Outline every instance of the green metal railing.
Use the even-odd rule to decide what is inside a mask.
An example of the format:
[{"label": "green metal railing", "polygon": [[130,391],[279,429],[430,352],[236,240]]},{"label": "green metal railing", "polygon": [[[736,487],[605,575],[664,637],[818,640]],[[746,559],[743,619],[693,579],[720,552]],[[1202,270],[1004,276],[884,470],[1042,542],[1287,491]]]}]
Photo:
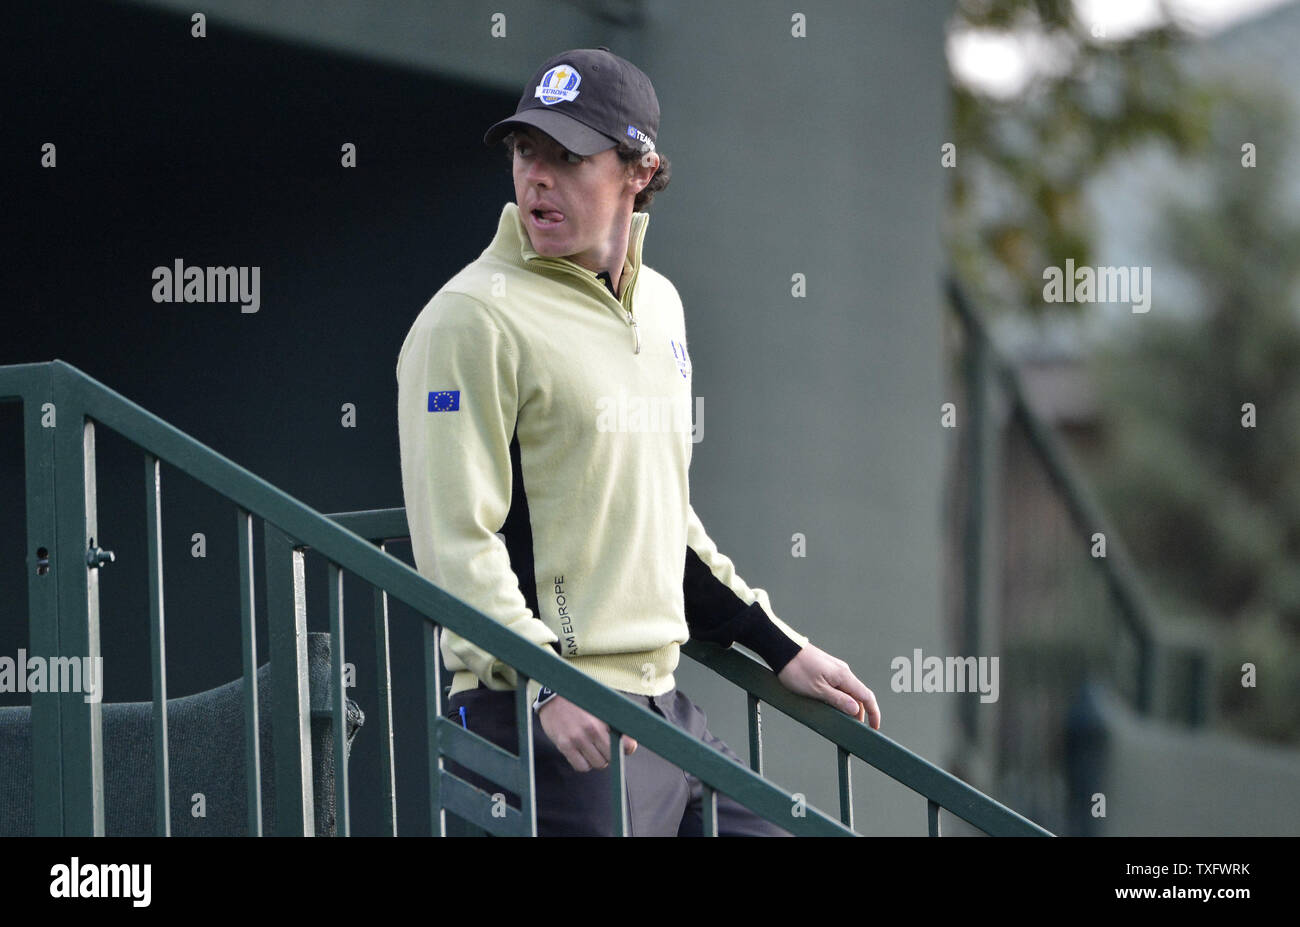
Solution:
[{"label": "green metal railing", "polygon": [[[1139,714],[1195,726],[1204,723],[1208,710],[1208,655],[1205,646],[1174,641],[1146,593],[1135,564],[1064,442],[1035,411],[1018,370],[998,354],[982,317],[955,279],[947,280],[947,295],[957,341],[951,354],[957,363],[952,389],[965,418],[953,432],[956,450],[952,490],[950,572],[960,578],[951,601],[965,654],[993,648],[1002,656],[1003,690],[992,725],[978,726],[973,698],[962,705],[968,748],[986,750],[986,764],[1000,793],[1013,794],[1030,815],[1059,832],[1069,818],[1070,801],[1060,786],[1067,778],[1065,736],[1070,709],[1085,678],[1106,683]],[[1105,556],[1093,556],[1090,548],[1096,535],[1105,536]]]},{"label": "green metal railing", "polygon": [[[1073,527],[1080,533],[1082,548],[1088,535],[1099,530],[1108,536],[1108,555],[1096,560],[1096,571],[1105,583],[1117,607],[1116,614],[1125,632],[1132,636],[1138,655],[1131,696],[1138,711],[1149,712],[1153,701],[1155,650],[1154,617],[1126,552],[1060,440],[1032,410],[1018,372],[998,356],[980,316],[970,304],[958,282],[948,280],[949,302],[966,335],[966,392],[972,438],[966,457],[973,489],[969,497],[970,510],[964,526],[968,557],[977,558],[984,554],[980,528],[987,520],[983,488],[991,476],[986,447],[980,439],[989,420],[986,391],[989,385],[1002,391],[1009,406],[1010,421],[1019,428],[1064,506]],[[980,585],[984,575],[976,563],[966,573],[967,586],[962,600],[969,616],[968,627],[979,622],[975,616],[983,600]]]},{"label": "green metal railing", "polygon": [[[328,564],[337,829],[344,836],[351,830],[344,737],[345,570],[373,587],[376,627],[374,661],[380,683],[385,833],[397,833],[387,596],[393,596],[423,616],[430,822],[433,835],[445,835],[449,812],[494,834],[536,834],[532,712],[526,701],[526,681],[535,678],[610,725],[612,802],[621,833],[627,833],[620,738],[623,733],[698,778],[704,786],[704,833],[717,835],[716,795],[721,792],[796,835],[852,835],[850,758],[856,756],[925,797],[929,834],[938,836],[940,807],[993,835],[1049,835],[1047,831],[859,722],[829,707],[786,691],[765,667],[735,651],[691,643],[685,651],[748,692],[751,769],[718,752],[440,589],[384,549],[385,541],[407,536],[402,508],[324,516],[66,363],[59,361],[0,367],[0,401],[18,399],[24,412],[31,652],[99,656],[98,573],[114,554],[97,547],[94,430],[105,426],[143,449],[151,624],[157,833],[170,833],[167,739],[160,462],[165,461],[237,505],[249,834],[261,834],[261,765],[257,747],[254,516],[263,520],[267,623],[272,679],[277,833],[311,835],[314,827],[306,632],[305,553],[314,549]],[[31,709],[37,834],[101,835],[105,832],[101,708],[75,693],[33,693]],[[442,669],[436,640],[439,627],[449,628],[515,668],[519,752],[513,755],[443,717]],[[800,800],[761,777],[760,704],[765,702],[813,729],[836,745],[841,800],[838,820],[813,807],[792,815]],[[443,767],[448,757],[518,793],[522,804],[500,816],[491,797]]]}]

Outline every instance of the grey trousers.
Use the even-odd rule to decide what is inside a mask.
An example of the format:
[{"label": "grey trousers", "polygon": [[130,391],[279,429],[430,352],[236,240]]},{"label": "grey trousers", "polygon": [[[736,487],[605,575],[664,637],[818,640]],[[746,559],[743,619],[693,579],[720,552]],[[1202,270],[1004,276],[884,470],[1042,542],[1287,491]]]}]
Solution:
[{"label": "grey trousers", "polygon": [[[534,714],[534,762],[538,836],[613,836],[614,830],[610,774],[608,769],[577,772],[546,734]],[[625,789],[631,836],[702,836],[702,786],[699,780],[640,745],[631,756],[624,755]],[[478,688],[454,694],[447,702],[446,715],[460,722],[462,706],[466,728],[514,754],[518,752],[514,692]],[[658,697],[623,693],[685,732],[743,764],[739,756],[707,729],[707,715],[684,694],[675,688]],[[752,812],[720,792],[716,795],[719,836],[793,836],[783,829]],[[508,804],[519,807],[519,797],[448,759],[447,770],[491,794],[504,793]]]}]

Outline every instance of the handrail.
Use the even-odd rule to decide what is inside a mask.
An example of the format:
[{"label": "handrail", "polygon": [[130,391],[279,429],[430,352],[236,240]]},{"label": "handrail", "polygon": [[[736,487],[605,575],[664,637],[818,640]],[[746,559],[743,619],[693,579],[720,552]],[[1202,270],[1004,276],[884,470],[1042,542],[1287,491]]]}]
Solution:
[{"label": "handrail", "polygon": [[891,739],[824,703],[797,695],[784,687],[766,666],[736,650],[723,648],[704,642],[690,641],[683,648],[684,653],[724,678],[882,772],[984,832],[996,836],[1051,836],[1050,832]]},{"label": "handrail", "polygon": [[[797,695],[784,687],[767,667],[737,650],[699,641],[687,641],[682,652],[747,692],[751,698],[768,704],[842,748],[988,834],[1001,836],[1022,835],[1051,836],[1046,830],[887,737],[823,702]],[[404,541],[410,539],[404,507],[335,513],[325,516],[376,542]],[[751,743],[756,735],[756,719],[751,712]]]},{"label": "handrail", "polygon": [[[273,570],[272,554],[288,544],[310,546],[341,567],[412,607],[432,625],[449,628],[516,668],[522,680],[533,677],[704,782],[709,800],[716,789],[792,832],[808,836],[851,835],[852,831],[813,807],[797,818],[789,815],[795,799],[741,765],[671,725],[643,707],[596,682],[549,650],[541,648],[443,591],[412,568],[67,363],[57,361],[0,368],[0,398],[21,398],[39,413],[42,398],[54,403],[60,417],[84,425],[87,420],[103,424],[144,449],[146,454],[164,460],[238,505],[242,525],[255,514],[268,524],[267,569]],[[307,720],[301,664],[293,655],[301,646],[302,604],[284,595],[272,601],[271,592],[283,587],[273,583],[267,587],[273,676],[278,662],[300,670],[275,684],[277,693],[287,692],[299,729],[287,741],[293,749],[276,751],[277,790],[285,783],[298,783],[305,800],[300,805],[283,798],[277,802],[282,831],[291,826],[310,832],[306,814],[310,798],[309,745],[304,736]],[[76,710],[93,746],[85,780],[70,781],[60,801],[78,808],[73,820],[59,825],[86,833],[102,834],[102,756],[93,745],[99,739],[98,704]],[[54,563],[74,564],[83,559],[81,530],[69,530],[56,536]],[[58,731],[34,720],[33,739],[58,738]],[[297,556],[290,569],[301,576],[301,561]],[[300,765],[281,774],[284,762]],[[82,805],[96,807],[95,813],[81,812]]]},{"label": "handrail", "polygon": [[[716,832],[715,795],[720,791],[791,832],[802,835],[852,835],[851,828],[808,805],[800,815],[790,814],[797,798],[580,671],[547,648],[540,647],[455,598],[348,526],[358,519],[324,516],[64,361],[0,367],[0,398],[22,398],[28,438],[28,499],[46,489],[32,486],[33,477],[57,469],[52,485],[63,493],[80,486],[84,505],[61,507],[54,537],[54,565],[85,563],[85,529],[94,525],[93,422],[107,426],[145,450],[147,491],[158,493],[157,461],[164,460],[238,505],[241,558],[241,630],[247,647],[251,626],[251,546],[246,544],[253,514],[265,521],[268,618],[276,699],[276,789],[297,785],[304,800],[295,804],[282,792],[277,803],[280,832],[310,833],[310,743],[305,738],[307,719],[301,633],[305,628],[302,550],[315,549],[330,561],[331,625],[342,634],[342,568],[404,603],[424,617],[426,647],[437,627],[449,628],[517,670],[520,693],[532,677],[609,724],[614,745],[623,733],[696,777],[705,785],[705,832]],[[752,690],[786,713],[802,709],[845,750],[851,751],[926,796],[932,833],[937,833],[937,803],[968,820],[990,822],[997,832],[1047,833],[934,767],[882,736],[823,707],[797,705],[794,696],[761,686]],[[33,757],[86,748],[85,773],[60,784],[58,826],[65,831],[103,833],[101,732],[98,706],[64,701],[76,738],[59,741],[58,725],[39,720],[33,696]],[[426,652],[426,697],[430,710],[431,795],[438,799],[441,785],[470,787],[442,769],[437,711],[442,699],[436,657]],[[38,441],[40,400],[54,403],[60,417],[73,419],[77,430],[59,429],[60,458]],[[94,585],[88,606],[83,582],[81,596],[70,599],[84,613],[82,629],[99,649]],[[531,757],[531,713],[518,697],[522,763]],[[161,561],[150,564],[151,600],[161,604]],[[76,589],[77,571],[60,569],[60,591]],[[342,640],[335,641],[334,685],[341,686]],[[161,636],[153,651],[155,680],[161,680]],[[432,809],[435,833],[443,833],[441,800]],[[41,497],[40,517],[52,522],[52,500]],[[151,531],[162,531],[158,505],[150,506]],[[334,698],[338,760],[341,697]],[[37,534],[31,508],[29,504],[29,541]],[[41,615],[60,609],[41,598]],[[155,685],[155,701],[165,698],[165,685]],[[255,702],[245,722],[255,731]],[[531,766],[524,803],[531,807]],[[156,786],[166,789],[165,761]],[[621,755],[610,761],[622,778]],[[742,663],[727,668],[743,679]],[[32,589],[32,603],[49,592]],[[846,782],[847,764],[841,763],[841,783]],[[154,624],[161,630],[160,606]]]},{"label": "handrail", "polygon": [[1154,698],[1158,622],[1131,559],[1118,534],[1114,531],[1061,440],[1039,420],[1029,403],[1019,373],[998,355],[984,323],[970,303],[964,289],[954,276],[946,278],[947,295],[952,308],[1009,398],[1010,405],[1072,518],[1087,530],[1105,533],[1107,540],[1107,556],[1098,564],[1103,577],[1120,608],[1121,618],[1134,637],[1138,650],[1138,664],[1136,706],[1141,713],[1151,712]]}]

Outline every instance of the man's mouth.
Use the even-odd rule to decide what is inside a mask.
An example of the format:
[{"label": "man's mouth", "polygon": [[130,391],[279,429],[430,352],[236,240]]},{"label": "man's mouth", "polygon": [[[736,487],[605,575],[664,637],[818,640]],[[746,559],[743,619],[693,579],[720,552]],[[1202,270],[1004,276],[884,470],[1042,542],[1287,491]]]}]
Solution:
[{"label": "man's mouth", "polygon": [[548,227],[556,225],[565,220],[563,214],[557,211],[542,209],[533,209],[531,213],[534,220],[535,224],[541,227]]}]

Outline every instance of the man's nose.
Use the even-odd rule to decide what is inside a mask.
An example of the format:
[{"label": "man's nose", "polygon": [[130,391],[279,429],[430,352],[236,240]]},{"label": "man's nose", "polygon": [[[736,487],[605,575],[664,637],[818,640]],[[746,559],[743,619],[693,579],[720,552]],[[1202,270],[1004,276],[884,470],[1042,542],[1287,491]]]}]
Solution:
[{"label": "man's nose", "polygon": [[526,179],[530,184],[534,183],[545,186],[550,186],[553,181],[553,169],[548,160],[540,156],[536,156],[531,160],[526,173]]}]

